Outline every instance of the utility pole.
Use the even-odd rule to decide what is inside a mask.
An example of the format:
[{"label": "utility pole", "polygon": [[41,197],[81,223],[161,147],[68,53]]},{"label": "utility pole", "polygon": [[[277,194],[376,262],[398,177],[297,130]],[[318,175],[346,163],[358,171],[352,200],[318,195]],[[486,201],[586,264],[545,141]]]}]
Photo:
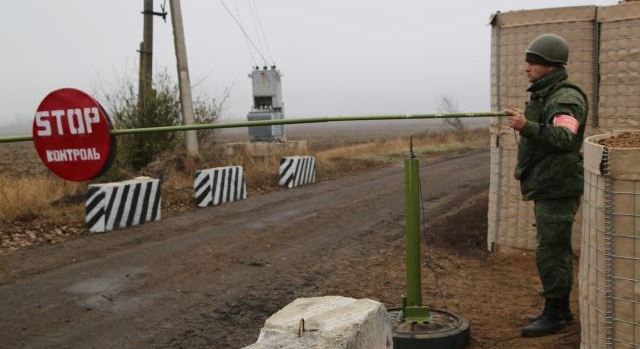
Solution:
[{"label": "utility pole", "polygon": [[150,95],[152,87],[152,65],[153,43],[153,0],[143,0],[143,16],[144,20],[143,29],[143,41],[140,45],[140,57],[139,80],[139,93],[138,97],[139,109],[142,115],[146,114],[147,100]]},{"label": "utility pole", "polygon": [[[181,9],[180,0],[170,0],[171,17],[174,36],[174,41],[177,65],[182,115],[182,120],[184,125],[194,125],[192,96],[191,91],[186,48]],[[185,137],[188,156],[199,157],[199,151],[196,131],[187,131]]]}]

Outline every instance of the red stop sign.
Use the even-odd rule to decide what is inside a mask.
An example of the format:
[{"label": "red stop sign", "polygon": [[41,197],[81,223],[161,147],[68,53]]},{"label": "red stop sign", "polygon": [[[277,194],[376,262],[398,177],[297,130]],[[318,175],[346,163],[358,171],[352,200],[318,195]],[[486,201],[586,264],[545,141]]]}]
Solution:
[{"label": "red stop sign", "polygon": [[74,181],[83,181],[95,178],[107,169],[113,156],[112,147],[115,143],[110,132],[110,121],[101,105],[89,95],[79,90],[70,88],[64,88],[49,93],[40,104],[35,115],[32,130],[35,148],[40,158],[49,169],[57,175],[64,179]]}]

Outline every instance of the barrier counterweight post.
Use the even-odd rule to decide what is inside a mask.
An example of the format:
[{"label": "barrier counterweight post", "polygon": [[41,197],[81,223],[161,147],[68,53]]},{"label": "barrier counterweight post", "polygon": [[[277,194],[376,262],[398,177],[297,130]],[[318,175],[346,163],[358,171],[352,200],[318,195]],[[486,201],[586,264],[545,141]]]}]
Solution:
[{"label": "barrier counterweight post", "polygon": [[406,303],[403,304],[403,317],[406,322],[424,323],[430,321],[431,317],[429,310],[422,305],[421,282],[420,208],[420,192],[419,161],[411,152],[410,158],[406,159],[404,164],[405,170],[405,241],[406,289]]}]

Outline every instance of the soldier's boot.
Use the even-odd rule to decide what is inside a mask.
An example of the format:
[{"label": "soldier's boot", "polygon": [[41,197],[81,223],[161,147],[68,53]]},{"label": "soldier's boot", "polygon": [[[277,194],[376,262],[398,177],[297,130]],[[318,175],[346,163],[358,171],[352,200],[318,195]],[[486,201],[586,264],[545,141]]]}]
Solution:
[{"label": "soldier's boot", "polygon": [[567,323],[561,316],[561,310],[563,306],[563,299],[545,298],[545,307],[543,313],[537,320],[521,329],[521,336],[526,337],[537,337],[551,335],[556,333],[566,327]]},{"label": "soldier's boot", "polygon": [[[570,309],[569,296],[561,298],[562,302],[560,304],[560,317],[567,323],[571,323],[574,318],[572,313]],[[544,312],[539,313],[541,314],[527,316],[528,323],[533,323],[539,319],[543,316]]]}]

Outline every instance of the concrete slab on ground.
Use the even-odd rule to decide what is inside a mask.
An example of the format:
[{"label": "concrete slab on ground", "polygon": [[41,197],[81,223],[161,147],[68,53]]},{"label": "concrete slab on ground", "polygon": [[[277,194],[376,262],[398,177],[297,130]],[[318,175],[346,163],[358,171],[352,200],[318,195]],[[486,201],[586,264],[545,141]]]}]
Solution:
[{"label": "concrete slab on ground", "polygon": [[256,343],[244,349],[310,349],[314,348],[335,349],[387,349],[392,348],[392,336],[390,319],[385,307],[381,303],[368,299],[356,299],[338,296],[324,296],[326,297],[298,298],[267,319]]}]

